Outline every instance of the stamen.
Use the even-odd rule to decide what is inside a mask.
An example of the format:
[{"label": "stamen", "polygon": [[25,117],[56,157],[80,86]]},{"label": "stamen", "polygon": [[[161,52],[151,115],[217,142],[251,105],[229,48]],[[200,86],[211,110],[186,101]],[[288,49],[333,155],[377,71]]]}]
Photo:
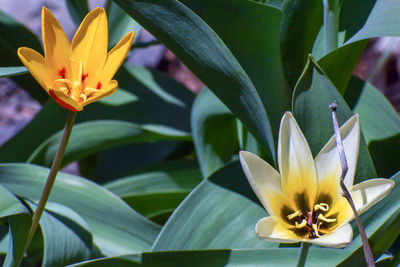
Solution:
[{"label": "stamen", "polygon": [[336,220],[336,218],[332,218],[334,219],[324,217],[322,214],[319,214],[318,218],[317,219],[321,221],[329,223],[337,221]]},{"label": "stamen", "polygon": [[97,84],[96,89],[100,90],[102,86],[102,83],[99,81]]},{"label": "stamen", "polygon": [[307,222],[304,218],[300,224],[296,221],[295,224],[296,228],[302,228],[306,226],[307,224]]},{"label": "stamen", "polygon": [[89,74],[87,73],[83,74],[82,75],[81,80],[83,81],[87,78]]},{"label": "stamen", "polygon": [[291,214],[287,215],[287,217],[290,221],[291,220],[297,217],[302,215],[302,214],[301,210],[297,210],[297,211]]},{"label": "stamen", "polygon": [[58,70],[58,75],[64,79],[65,79],[66,69],[67,68],[63,67],[62,68]]},{"label": "stamen", "polygon": [[319,237],[321,237],[318,232],[319,230],[320,223],[317,227],[317,224],[312,224],[312,227],[316,236]]},{"label": "stamen", "polygon": [[81,94],[80,97],[81,99],[82,97],[83,101],[84,103],[87,99],[87,98],[85,94]]},{"label": "stamen", "polygon": [[317,204],[314,206],[314,210],[316,211],[320,210],[325,211],[325,212],[329,210],[329,205],[325,203],[319,203],[321,204]]},{"label": "stamen", "polygon": [[69,91],[66,87],[62,87],[61,89],[60,87],[60,92],[61,90],[64,94],[69,95]]}]

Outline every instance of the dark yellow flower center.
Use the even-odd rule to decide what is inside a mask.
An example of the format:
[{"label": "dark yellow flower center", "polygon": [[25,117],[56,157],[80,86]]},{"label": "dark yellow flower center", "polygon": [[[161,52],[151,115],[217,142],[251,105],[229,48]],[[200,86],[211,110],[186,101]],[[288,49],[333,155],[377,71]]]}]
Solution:
[{"label": "dark yellow flower center", "polygon": [[314,207],[312,211],[306,211],[298,210],[286,215],[287,220],[286,221],[294,226],[291,230],[297,235],[306,238],[312,239],[320,237],[326,233],[322,230],[329,228],[330,225],[336,222],[335,216],[331,216],[331,218],[327,218],[325,215],[329,210],[329,205],[325,203],[314,204]]}]

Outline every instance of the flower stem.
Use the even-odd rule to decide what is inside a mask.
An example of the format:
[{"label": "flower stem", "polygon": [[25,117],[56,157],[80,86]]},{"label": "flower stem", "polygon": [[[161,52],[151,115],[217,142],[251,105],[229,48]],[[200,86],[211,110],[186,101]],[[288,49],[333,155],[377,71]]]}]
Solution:
[{"label": "flower stem", "polygon": [[323,18],[324,44],[324,53],[326,54],[338,47],[339,20],[339,15],[340,11],[339,4],[339,0],[323,0],[323,12],[324,20]]},{"label": "flower stem", "polygon": [[55,156],[44,188],[40,199],[32,218],[32,224],[25,245],[25,253],[29,247],[29,246],[36,231],[38,225],[51,191],[52,187],[54,183],[63,158],[70,135],[73,127],[77,112],[70,111],[68,115],[63,134],[57,151]]},{"label": "flower stem", "polygon": [[302,242],[300,248],[298,256],[297,261],[296,267],[301,267],[305,266],[305,264],[307,257],[310,244],[305,242]]},{"label": "flower stem", "polygon": [[339,156],[342,168],[342,172],[340,180],[340,184],[343,191],[342,195],[346,198],[350,205],[354,214],[355,219],[357,223],[362,241],[364,253],[367,264],[368,267],[374,267],[375,265],[372,252],[363,226],[358,214],[351,196],[347,188],[344,183],[344,179],[348,170],[348,166],[340,134],[340,131],[336,113],[337,105],[334,101],[329,107],[331,108],[332,112],[333,125],[334,129],[337,147],[338,148]]}]

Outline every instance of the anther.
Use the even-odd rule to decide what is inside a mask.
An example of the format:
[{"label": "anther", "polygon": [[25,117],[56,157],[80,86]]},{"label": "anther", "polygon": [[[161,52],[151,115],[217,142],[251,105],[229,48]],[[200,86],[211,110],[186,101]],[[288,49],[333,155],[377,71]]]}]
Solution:
[{"label": "anther", "polygon": [[291,220],[297,217],[302,215],[302,214],[301,210],[297,210],[297,211],[291,214],[287,215],[287,217],[290,221]]},{"label": "anther", "polygon": [[66,87],[62,87],[61,89],[60,87],[60,92],[61,90],[64,94],[69,95],[69,91]]},{"label": "anther", "polygon": [[307,224],[307,222],[304,218],[300,224],[296,221],[295,224],[296,228],[302,228],[306,226]]},{"label": "anther", "polygon": [[320,236],[318,230],[319,232],[319,226],[316,225],[318,224],[312,224],[312,227],[316,236],[318,237],[322,237]]},{"label": "anther", "polygon": [[80,97],[81,99],[82,97],[83,101],[84,103],[87,99],[87,98],[85,94],[81,94]]},{"label": "anther", "polygon": [[322,214],[319,214],[318,218],[317,219],[321,221],[329,223],[334,222],[337,220],[334,218],[332,219],[324,217]]},{"label": "anther", "polygon": [[314,210],[316,211],[320,210],[325,211],[325,212],[329,210],[329,205],[325,203],[319,203],[321,204],[317,204],[314,206]]}]

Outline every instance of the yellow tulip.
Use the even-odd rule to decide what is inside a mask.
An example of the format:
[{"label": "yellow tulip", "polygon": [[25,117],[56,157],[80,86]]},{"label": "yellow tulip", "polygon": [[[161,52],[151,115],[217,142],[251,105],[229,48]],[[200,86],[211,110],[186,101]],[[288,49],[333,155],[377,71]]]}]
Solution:
[{"label": "yellow tulip", "polygon": [[108,43],[108,27],[106,14],[104,8],[96,8],[87,14],[77,31],[71,44],[58,21],[47,8],[42,7],[42,33],[45,57],[33,49],[22,47],[18,49],[18,56],[33,76],[52,98],[62,107],[72,111],[81,111],[84,106],[114,93],[118,87],[118,82],[112,79],[118,69],[122,63],[131,47],[135,32],[128,33],[118,42],[112,50],[107,53]]},{"label": "yellow tulip", "polygon": [[[250,184],[269,216],[259,220],[256,226],[256,234],[261,238],[266,240],[284,243],[307,242],[329,247],[344,247],[351,242],[353,235],[352,228],[348,222],[355,217],[346,199],[341,195],[340,178],[342,171],[335,138],[331,138],[314,160],[308,144],[297,123],[291,114],[287,112],[282,119],[280,129],[278,147],[278,161],[280,173],[256,155],[245,151],[240,151],[240,161],[245,174]],[[365,211],[378,201],[388,194],[394,185],[394,182],[388,179],[370,179],[353,186],[354,176],[357,164],[360,135],[359,116],[354,114],[340,129],[344,147],[349,167],[344,182],[349,190],[359,214]]]}]

